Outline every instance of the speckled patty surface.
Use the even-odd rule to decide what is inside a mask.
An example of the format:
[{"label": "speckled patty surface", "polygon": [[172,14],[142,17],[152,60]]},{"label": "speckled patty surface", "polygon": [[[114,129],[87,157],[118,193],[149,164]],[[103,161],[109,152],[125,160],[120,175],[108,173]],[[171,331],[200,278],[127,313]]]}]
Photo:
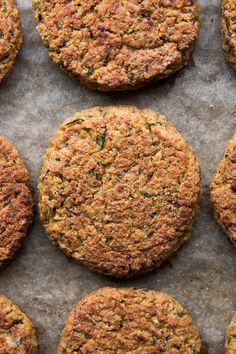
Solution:
[{"label": "speckled patty surface", "polygon": [[6,78],[10,72],[12,68],[22,44],[22,34],[20,20],[18,11],[13,1],[14,0],[0,0],[0,82]]},{"label": "speckled patty surface", "polygon": [[0,294],[0,354],[38,354],[37,343],[35,332],[31,322],[25,314],[21,312],[19,308],[3,295]]},{"label": "speckled patty surface", "polygon": [[216,172],[212,178],[211,183],[210,189],[211,193],[211,201],[216,219],[222,228],[227,234],[236,247],[236,133],[230,141],[229,140],[228,146],[223,159],[222,159],[217,168]]},{"label": "speckled patty surface", "polygon": [[71,353],[91,354],[95,353],[102,354],[152,354],[156,353],[177,354],[185,354],[200,353],[200,349],[201,343],[197,327],[186,311],[177,301],[167,294],[144,289],[133,289],[123,288],[119,289],[111,288],[103,288],[86,295],[71,312],[68,317],[64,328],[62,332],[60,343],[58,349],[58,354],[73,354]]},{"label": "speckled patty surface", "polygon": [[29,188],[29,175],[27,170],[17,151],[4,137],[0,136],[0,268],[10,261],[14,256],[16,252],[20,247],[26,236],[28,228],[32,222],[33,214],[33,204],[31,192]]},{"label": "speckled patty surface", "polygon": [[236,71],[236,2],[233,0],[222,0],[222,14],[221,27],[222,43],[226,58],[230,63]]},{"label": "speckled patty surface", "polygon": [[94,108],[77,113],[62,124],[51,139],[44,157],[39,184],[39,201],[40,217],[50,239],[59,246],[65,253],[89,268],[110,275],[119,277],[130,276],[149,271],[157,267],[174,252],[189,238],[200,192],[199,168],[194,154],[185,141],[166,118],[148,109],[141,110],[135,107],[117,107]]},{"label": "speckled patty surface", "polygon": [[236,352],[236,313],[235,313],[229,326],[228,325],[226,340],[226,345],[225,343],[226,350],[226,354],[235,354]]},{"label": "speckled patty surface", "polygon": [[197,37],[199,25],[198,18],[198,10],[195,0],[178,0],[174,1],[166,0],[90,0],[86,1],[76,0],[69,1],[65,0],[33,0],[35,18],[40,22],[37,28],[44,43],[49,49],[49,54],[53,61],[68,72],[74,75],[90,88],[102,90],[120,90],[139,87],[167,76],[184,66],[187,62]]}]

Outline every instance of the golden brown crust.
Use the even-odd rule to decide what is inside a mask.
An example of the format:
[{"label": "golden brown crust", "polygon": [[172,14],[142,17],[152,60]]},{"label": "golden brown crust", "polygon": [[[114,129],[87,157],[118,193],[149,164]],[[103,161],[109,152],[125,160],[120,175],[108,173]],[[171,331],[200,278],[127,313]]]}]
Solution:
[{"label": "golden brown crust", "polygon": [[222,9],[221,30],[222,44],[225,54],[226,59],[227,59],[234,69],[236,70],[236,22],[235,24],[236,18],[236,2],[233,0],[222,0]]},{"label": "golden brown crust", "polygon": [[184,354],[195,354],[200,353],[201,342],[197,328],[193,321],[186,311],[177,301],[167,294],[144,289],[133,289],[123,288],[119,289],[111,288],[103,288],[86,295],[70,313],[66,321],[65,327],[62,332],[57,354],[73,354],[71,353],[91,354],[95,353],[102,354],[134,354],[147,353],[151,354],[158,353],[175,354],[179,353]]},{"label": "golden brown crust", "polygon": [[31,193],[29,187],[29,175],[27,170],[17,151],[5,138],[0,136],[0,269],[12,259],[26,237],[27,231],[32,222],[33,214],[33,202]]},{"label": "golden brown crust", "polygon": [[148,109],[141,110],[135,107],[114,107],[94,108],[77,113],[62,124],[51,139],[43,160],[43,164],[39,184],[39,206],[41,220],[50,239],[55,243],[68,255],[93,270],[117,277],[128,277],[149,271],[157,267],[172,254],[189,238],[196,210],[200,189],[199,167],[194,153],[170,122],[163,116]]},{"label": "golden brown crust", "polygon": [[235,313],[229,326],[228,325],[226,340],[225,346],[226,350],[226,354],[236,354],[236,313]]},{"label": "golden brown crust", "polygon": [[22,44],[22,34],[19,14],[13,0],[0,0],[0,82],[4,80],[8,76],[13,66]]},{"label": "golden brown crust", "polygon": [[236,245],[236,133],[228,144],[224,157],[219,164],[215,173],[211,181],[210,189],[210,193],[211,201],[215,217],[217,221],[224,231],[229,237],[232,242]]},{"label": "golden brown crust", "polygon": [[23,183],[27,185],[29,184],[29,175],[24,163],[21,159],[18,152],[12,144],[4,137],[0,136],[0,183]]},{"label": "golden brown crust", "polygon": [[19,308],[3,295],[0,294],[0,353],[5,354],[36,354],[38,353],[36,336],[35,331],[31,322],[29,319]]},{"label": "golden brown crust", "polygon": [[164,0],[127,0],[123,1],[111,0],[91,0],[87,1],[75,0],[68,1],[64,0],[59,2],[54,0],[33,0],[35,18],[39,22],[37,29],[44,43],[49,49],[49,54],[53,61],[63,69],[77,78],[88,87],[104,91],[134,89],[163,78],[178,70],[186,65],[195,43],[199,28],[197,4],[195,0],[178,0],[174,1]]}]

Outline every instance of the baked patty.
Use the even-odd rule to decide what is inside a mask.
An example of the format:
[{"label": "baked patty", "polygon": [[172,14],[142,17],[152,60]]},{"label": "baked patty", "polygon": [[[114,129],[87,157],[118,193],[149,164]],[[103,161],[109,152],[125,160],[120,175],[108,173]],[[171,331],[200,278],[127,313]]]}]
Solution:
[{"label": "baked patty", "polygon": [[4,296],[0,294],[0,353],[5,354],[36,354],[38,353],[36,336],[35,331],[30,320],[25,314],[20,311],[20,309]]},{"label": "baked patty", "polygon": [[215,217],[217,221],[224,231],[229,237],[236,247],[236,133],[230,141],[229,141],[227,149],[223,158],[219,164],[215,173],[211,181],[210,189],[211,201]]},{"label": "baked patty", "polygon": [[33,0],[35,18],[38,22],[38,31],[45,45],[49,50],[49,54],[52,60],[63,69],[77,78],[88,87],[103,91],[133,89],[163,78],[178,70],[187,64],[198,34],[199,25],[198,16],[198,8],[195,0],[178,0],[174,1],[166,0],[90,0],[86,1],[76,0],[63,0],[59,2],[54,0]]},{"label": "baked patty", "polygon": [[69,314],[64,328],[62,332],[57,354],[73,354],[71,353],[91,354],[95,353],[102,354],[141,354],[168,353],[195,354],[200,353],[201,342],[197,328],[193,321],[186,311],[177,301],[167,294],[144,289],[133,289],[123,288],[119,289],[111,288],[103,288],[86,295]]},{"label": "baked patty", "polygon": [[236,2],[233,0],[222,0],[222,13],[221,28],[222,44],[225,54],[226,59],[227,59],[234,69],[236,70]]},{"label": "baked patty", "polygon": [[200,191],[199,167],[194,153],[170,122],[163,116],[148,109],[139,109],[135,107],[115,106],[117,107],[97,107],[77,113],[62,124],[52,138],[44,156],[39,185],[39,206],[41,220],[50,239],[55,243],[68,255],[93,270],[117,277],[128,277],[149,271],[157,267],[168,258],[189,238],[195,214]]},{"label": "baked patty", "polygon": [[33,202],[31,192],[29,188],[29,175],[27,170],[17,151],[4,137],[0,136],[0,268],[1,268],[12,259],[26,237],[27,231],[32,221],[33,215]]},{"label": "baked patty", "polygon": [[22,34],[19,14],[17,9],[14,4],[13,0],[1,0],[0,3],[0,82],[6,78],[10,72],[14,64],[22,44]]}]

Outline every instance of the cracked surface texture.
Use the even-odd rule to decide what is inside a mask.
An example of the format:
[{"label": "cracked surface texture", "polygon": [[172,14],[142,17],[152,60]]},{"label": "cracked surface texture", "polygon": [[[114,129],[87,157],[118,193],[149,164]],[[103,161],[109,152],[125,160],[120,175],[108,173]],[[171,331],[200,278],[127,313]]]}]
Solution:
[{"label": "cracked surface texture", "polygon": [[17,8],[14,4],[13,0],[1,0],[0,3],[0,82],[6,78],[10,72],[12,68],[17,56],[22,44],[22,34],[19,15]]},{"label": "cracked surface texture", "polygon": [[186,65],[196,40],[199,26],[198,17],[198,9],[195,0],[178,0],[174,1],[166,0],[91,0],[87,1],[75,0],[63,0],[59,1],[51,0],[33,0],[35,17],[38,22],[38,31],[44,43],[49,49],[49,55],[56,64],[75,76],[83,83],[91,88],[108,91],[135,88],[139,87],[167,76]]},{"label": "cracked surface texture", "polygon": [[140,109],[130,106],[94,108],[77,113],[62,124],[51,139],[44,157],[39,184],[39,205],[41,220],[50,239],[55,243],[68,255],[91,269],[117,277],[131,276],[149,271],[157,267],[170,256],[189,238],[200,192],[200,180],[198,164],[194,153],[170,122],[163,116],[148,109]]},{"label": "cracked surface texture", "polygon": [[236,2],[233,0],[222,0],[222,14],[221,27],[222,43],[226,58],[236,71]]},{"label": "cracked surface texture", "polygon": [[0,136],[0,268],[1,268],[12,259],[26,237],[27,231],[33,219],[33,202],[31,192],[29,188],[29,175],[27,170],[17,151],[5,138]]},{"label": "cracked surface texture", "polygon": [[167,294],[144,289],[112,288],[102,288],[85,296],[70,313],[66,321],[66,324],[62,332],[60,343],[58,349],[58,354],[70,354],[74,353],[89,354],[141,354],[139,353],[148,354],[162,353],[171,354],[195,354],[200,353],[200,349],[201,343],[197,327],[186,311],[177,301]]},{"label": "cracked surface texture", "polygon": [[228,143],[228,147],[225,153],[224,157],[219,164],[217,168],[216,172],[212,178],[211,183],[211,201],[216,219],[222,228],[228,235],[230,239],[236,247],[236,133]]},{"label": "cracked surface texture", "polygon": [[19,308],[3,295],[0,294],[0,354],[38,354],[37,343],[35,332],[31,322],[25,314],[21,312]]}]

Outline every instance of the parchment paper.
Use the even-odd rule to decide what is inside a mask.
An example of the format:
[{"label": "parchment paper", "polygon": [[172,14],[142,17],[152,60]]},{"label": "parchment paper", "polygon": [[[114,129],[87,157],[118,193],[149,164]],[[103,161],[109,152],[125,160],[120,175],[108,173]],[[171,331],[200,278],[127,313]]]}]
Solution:
[{"label": "parchment paper", "polygon": [[142,287],[169,292],[185,306],[199,326],[203,342],[202,354],[224,354],[224,338],[226,328],[236,307],[236,250],[221,231],[214,221],[209,204],[209,180],[225,149],[226,143],[236,130],[236,108],[235,104],[236,82],[236,75],[225,61],[220,46],[219,26],[220,14],[220,1],[201,0],[201,29],[199,39],[190,65],[176,74],[155,85],[133,92],[107,94],[94,92],[84,88],[75,80],[68,77],[52,64],[43,45],[39,39],[32,13],[30,0],[18,0],[24,32],[24,45],[14,70],[6,82],[0,85],[0,133],[10,139],[18,148],[30,171],[32,186],[36,202],[36,189],[42,156],[51,135],[62,121],[79,110],[96,105],[134,104],[140,107],[148,107],[167,115],[197,153],[202,171],[203,194],[201,200],[199,213],[191,240],[173,257],[158,270],[131,280],[113,280],[104,276],[94,274],[67,258],[54,246],[46,238],[37,216],[25,246],[14,261],[0,272],[0,291],[16,303],[29,315],[36,327],[41,354],[55,354],[60,332],[68,312],[80,299],[86,293],[102,286],[129,286]]}]

